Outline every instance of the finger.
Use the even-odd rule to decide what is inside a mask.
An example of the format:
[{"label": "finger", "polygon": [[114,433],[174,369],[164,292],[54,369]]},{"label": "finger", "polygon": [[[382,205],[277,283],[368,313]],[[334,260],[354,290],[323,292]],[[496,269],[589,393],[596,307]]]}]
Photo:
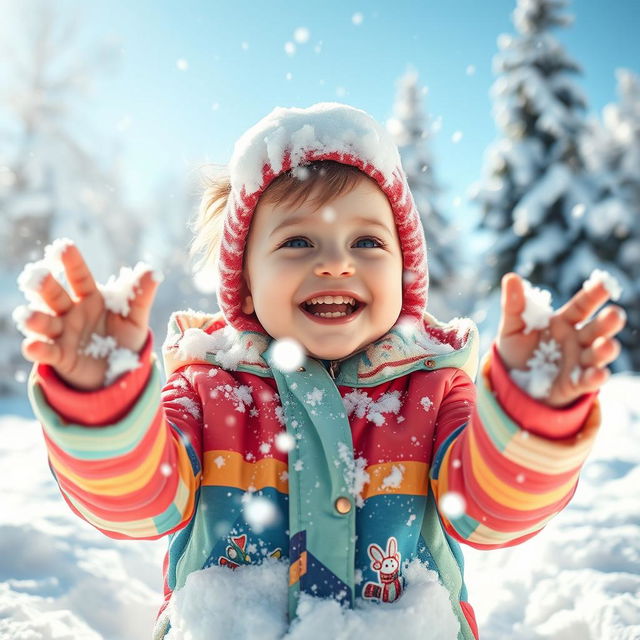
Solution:
[{"label": "finger", "polygon": [[499,332],[504,335],[512,335],[510,334],[521,332],[526,326],[522,318],[522,313],[525,307],[525,302],[524,285],[522,279],[515,273],[511,272],[504,275],[501,281],[502,290],[501,299],[502,314]]},{"label": "finger", "polygon": [[50,309],[60,316],[66,313],[72,308],[74,303],[68,293],[60,283],[55,279],[51,273],[48,273],[43,280],[37,292]]},{"label": "finger", "polygon": [[625,326],[626,320],[626,313],[623,308],[615,305],[609,305],[599,312],[597,316],[580,329],[577,334],[579,342],[583,347],[589,346],[598,336],[611,337],[618,333]]},{"label": "finger", "polygon": [[52,339],[59,337],[62,333],[64,325],[62,318],[60,316],[56,316],[40,311],[31,309],[29,315],[24,318],[24,326],[28,331],[42,335]]},{"label": "finger", "polygon": [[61,349],[55,342],[47,342],[37,339],[25,339],[22,343],[21,348],[22,354],[24,358],[32,362],[47,364],[55,366],[61,361]]},{"label": "finger", "polygon": [[143,326],[148,324],[152,304],[158,287],[161,281],[161,276],[157,275],[153,270],[149,270],[142,275],[135,290],[136,296],[133,300],[130,305],[129,319],[138,326]]},{"label": "finger", "polygon": [[61,255],[61,259],[65,269],[65,273],[70,286],[74,294],[79,298],[83,298],[93,293],[97,290],[97,285],[85,261],[77,247],[73,244],[69,244]]},{"label": "finger", "polygon": [[602,367],[614,361],[620,353],[621,347],[619,341],[614,338],[608,338],[601,336],[594,340],[593,344],[587,349],[583,350],[580,356],[580,363],[582,367]]},{"label": "finger", "polygon": [[579,291],[566,303],[558,310],[557,314],[568,322],[574,325],[587,319],[603,304],[610,298],[610,294],[607,290],[602,282],[598,282],[596,285],[583,288]]},{"label": "finger", "polygon": [[590,367],[582,373],[579,384],[585,393],[595,392],[610,378],[610,371],[606,367],[604,368]]}]

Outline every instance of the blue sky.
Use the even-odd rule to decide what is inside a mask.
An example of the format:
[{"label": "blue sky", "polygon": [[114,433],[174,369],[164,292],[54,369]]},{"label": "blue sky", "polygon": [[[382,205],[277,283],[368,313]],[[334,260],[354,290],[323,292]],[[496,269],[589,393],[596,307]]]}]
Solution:
[{"label": "blue sky", "polygon": [[[436,176],[446,188],[439,205],[470,223],[476,211],[464,201],[468,186],[480,177],[484,149],[496,136],[488,91],[494,79],[491,68],[498,34],[515,32],[510,18],[516,0],[447,0],[346,2],[337,0],[318,2],[183,0],[94,0],[82,3],[64,0],[65,12],[78,13],[85,43],[109,41],[118,50],[118,62],[109,73],[95,76],[95,90],[87,114],[101,133],[123,151],[124,187],[129,198],[141,202],[152,197],[153,187],[170,174],[186,176],[203,161],[226,163],[237,136],[276,106],[305,106],[318,101],[343,101],[364,109],[383,122],[391,116],[397,79],[410,65],[418,71],[421,83],[428,87],[425,106],[432,118],[442,117],[442,128],[431,140]],[[616,98],[614,69],[624,66],[640,73],[640,3],[636,0],[573,0],[568,11],[576,17],[573,27],[555,32],[569,53],[585,71],[576,81],[588,98],[590,112],[596,112]],[[296,43],[293,32],[302,26],[310,32],[308,43]],[[293,56],[284,51],[287,41],[296,44]],[[451,140],[455,131],[463,133],[458,143]]]}]

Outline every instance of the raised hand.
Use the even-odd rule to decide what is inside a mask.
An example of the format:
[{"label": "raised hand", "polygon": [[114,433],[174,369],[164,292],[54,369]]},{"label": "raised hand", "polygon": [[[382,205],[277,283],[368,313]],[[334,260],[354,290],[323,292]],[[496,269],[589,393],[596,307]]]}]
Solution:
[{"label": "raised hand", "polygon": [[620,342],[613,337],[625,327],[626,315],[623,309],[616,305],[608,305],[589,321],[590,316],[611,297],[602,283],[580,290],[563,306],[552,313],[547,329],[535,329],[525,334],[526,324],[521,315],[525,308],[524,281],[516,273],[507,273],[502,280],[502,314],[496,344],[501,357],[509,370],[524,370],[541,342],[549,342],[552,338],[559,346],[561,356],[555,363],[559,370],[551,385],[548,394],[536,399],[550,406],[558,408],[567,406],[582,395],[597,390],[609,377],[608,365],[616,359],[620,352]]},{"label": "raised hand", "polygon": [[150,311],[158,284],[153,278],[151,269],[142,274],[135,292],[135,297],[131,300],[129,313],[125,316],[111,311],[106,307],[104,298],[76,245],[68,244],[60,256],[68,282],[73,294],[73,298],[50,272],[41,282],[37,292],[48,311],[32,310],[24,322],[25,329],[40,336],[29,336],[22,342],[22,354],[28,360],[51,365],[62,379],[75,388],[83,390],[93,390],[104,386],[108,364],[106,358],[88,354],[87,348],[92,341],[93,334],[104,337],[111,337],[117,346],[137,352],[143,347],[147,336]]}]

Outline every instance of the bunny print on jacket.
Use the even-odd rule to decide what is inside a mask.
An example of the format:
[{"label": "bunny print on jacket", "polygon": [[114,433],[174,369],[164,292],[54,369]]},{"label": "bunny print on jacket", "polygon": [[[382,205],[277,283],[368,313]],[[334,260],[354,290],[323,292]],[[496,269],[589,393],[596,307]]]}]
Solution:
[{"label": "bunny print on jacket", "polygon": [[402,579],[400,575],[400,565],[401,555],[397,548],[397,543],[396,538],[392,536],[388,539],[386,553],[376,544],[370,544],[368,548],[368,552],[371,559],[371,565],[372,569],[378,572],[380,583],[368,582],[365,586],[363,592],[363,597],[366,598],[378,599],[382,602],[392,602],[399,598],[402,591]]}]

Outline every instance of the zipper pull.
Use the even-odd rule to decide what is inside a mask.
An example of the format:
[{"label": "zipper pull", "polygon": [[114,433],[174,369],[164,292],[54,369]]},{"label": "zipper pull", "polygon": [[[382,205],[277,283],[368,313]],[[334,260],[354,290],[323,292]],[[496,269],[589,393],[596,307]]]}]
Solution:
[{"label": "zipper pull", "polygon": [[329,371],[330,375],[335,381],[336,376],[339,372],[340,368],[339,362],[337,361],[332,361],[330,362]]}]

